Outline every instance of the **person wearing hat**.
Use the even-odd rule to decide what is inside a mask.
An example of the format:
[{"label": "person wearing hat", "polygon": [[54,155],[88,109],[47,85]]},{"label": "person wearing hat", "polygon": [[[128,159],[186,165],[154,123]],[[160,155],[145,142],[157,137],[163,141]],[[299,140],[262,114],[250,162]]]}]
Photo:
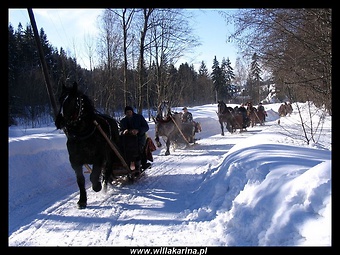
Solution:
[{"label": "person wearing hat", "polygon": [[181,120],[182,120],[183,126],[182,124],[183,133],[185,133],[187,141],[190,143],[194,142],[194,135],[196,127],[196,123],[193,121],[193,117],[191,112],[188,111],[187,107],[183,107],[185,108],[182,108],[183,112]]},{"label": "person wearing hat", "polygon": [[183,113],[182,116],[182,122],[186,123],[187,122],[192,122],[193,120],[193,118],[192,113],[189,112],[187,108],[188,107],[183,107],[185,108],[182,108]]},{"label": "person wearing hat", "polygon": [[143,115],[135,113],[132,107],[130,106],[126,106],[124,110],[125,116],[120,122],[120,132],[122,136],[136,136],[138,141],[139,156],[137,160],[141,160],[142,168],[144,169],[148,168],[151,164],[146,162],[148,161],[147,160],[145,150],[147,136],[146,133],[149,129],[149,126]]},{"label": "person wearing hat", "polygon": [[257,109],[259,111],[264,111],[264,107],[262,103],[263,102],[260,102]]}]

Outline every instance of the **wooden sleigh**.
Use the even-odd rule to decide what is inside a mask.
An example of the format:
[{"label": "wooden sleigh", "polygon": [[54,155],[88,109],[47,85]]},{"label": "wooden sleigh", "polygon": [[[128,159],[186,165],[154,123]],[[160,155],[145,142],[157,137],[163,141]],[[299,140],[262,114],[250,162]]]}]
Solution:
[{"label": "wooden sleigh", "polygon": [[[102,133],[120,161],[113,163],[110,183],[112,184],[125,182],[127,181],[131,183],[138,179],[142,176],[146,169],[142,168],[140,159],[139,154],[139,148],[137,136],[133,135],[120,135],[121,149],[109,139],[103,131]],[[153,157],[152,152],[156,150],[156,147],[150,137],[147,137],[145,149],[146,159],[153,162]],[[93,171],[89,165],[85,164],[86,169],[85,173],[90,173]],[[97,125],[98,129],[101,130],[99,125]]]}]

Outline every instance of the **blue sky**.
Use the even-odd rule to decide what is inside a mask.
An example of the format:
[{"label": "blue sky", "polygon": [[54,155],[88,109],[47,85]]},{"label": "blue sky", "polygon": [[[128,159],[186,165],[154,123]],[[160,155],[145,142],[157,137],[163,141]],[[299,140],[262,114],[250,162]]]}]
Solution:
[{"label": "blue sky", "polygon": [[[34,14],[38,29],[43,27],[48,39],[53,46],[58,48],[63,47],[71,57],[76,57],[78,62],[81,66],[89,68],[88,62],[88,58],[83,49],[85,48],[84,40],[88,40],[97,34],[97,16],[100,15],[103,9],[33,9]],[[235,45],[226,42],[227,37],[234,27],[226,25],[224,18],[217,12],[223,10],[231,10],[229,9],[190,9],[194,17],[192,28],[201,41],[202,45],[194,49],[194,53],[189,53],[178,62],[183,63],[187,62],[190,66],[192,63],[197,71],[202,61],[206,63],[207,67],[210,71],[215,55],[220,63],[223,57],[231,59],[230,60],[233,67],[235,64],[237,53],[237,49]],[[9,21],[16,30],[20,21],[24,27],[30,22],[27,9],[9,9]]]}]

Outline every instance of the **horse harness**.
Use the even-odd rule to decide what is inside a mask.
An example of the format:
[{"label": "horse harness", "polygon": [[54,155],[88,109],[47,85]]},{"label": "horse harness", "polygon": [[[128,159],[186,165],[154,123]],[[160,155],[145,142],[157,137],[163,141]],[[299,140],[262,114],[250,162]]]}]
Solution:
[{"label": "horse harness", "polygon": [[[67,137],[73,140],[84,140],[92,136],[95,132],[99,125],[97,121],[95,119],[94,126],[92,129],[85,130],[85,131],[81,133],[77,132],[79,133],[72,132],[72,127],[76,127],[76,125],[80,123],[84,114],[84,101],[83,97],[77,95],[76,100],[76,110],[69,120],[67,120],[65,127],[65,132],[67,133]],[[112,136],[112,132],[110,123],[100,114],[96,112],[95,116],[98,117],[103,120],[108,127],[109,134],[105,133],[111,141]],[[63,101],[61,105],[60,112],[61,116],[64,117],[64,110],[63,108],[66,101],[68,99],[69,95],[67,95]]]},{"label": "horse harness", "polygon": [[[72,115],[71,119],[65,124],[69,125],[73,125],[74,126],[80,121],[83,114],[84,107],[83,98],[78,96],[76,98],[76,107],[78,108],[78,112],[75,112],[74,115]],[[65,103],[69,96],[68,94],[64,99],[61,105],[60,112],[61,116],[64,117],[64,110],[63,108]]]}]

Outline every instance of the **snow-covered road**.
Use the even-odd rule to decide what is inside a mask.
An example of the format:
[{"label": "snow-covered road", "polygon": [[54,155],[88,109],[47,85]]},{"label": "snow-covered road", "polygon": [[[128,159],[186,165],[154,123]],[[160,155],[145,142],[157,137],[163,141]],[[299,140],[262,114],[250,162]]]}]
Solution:
[{"label": "snow-covered road", "polygon": [[[80,211],[76,206],[79,196],[78,189],[73,171],[69,164],[66,146],[66,137],[52,126],[40,132],[27,130],[22,135],[19,127],[10,129],[9,148],[9,246],[218,246],[305,245],[329,245],[331,241],[330,229],[331,223],[331,137],[331,118],[326,124],[323,146],[330,146],[326,149],[307,146],[288,135],[277,123],[276,105],[266,106],[269,114],[268,120],[264,126],[249,127],[247,132],[221,135],[216,113],[216,105],[208,105],[196,107],[192,110],[195,120],[200,122],[203,129],[201,133],[196,134],[197,144],[190,147],[179,147],[171,151],[171,155],[165,156],[164,142],[162,147],[154,152],[154,164],[137,183],[132,184],[108,186],[107,191],[93,192],[87,176],[88,207]],[[281,124],[288,130],[290,125],[296,125],[294,116],[281,118]],[[309,226],[322,226],[318,238],[313,239],[308,231]],[[154,138],[154,123],[149,122],[150,127],[149,136]],[[302,185],[298,185],[309,179],[308,190]]]}]

